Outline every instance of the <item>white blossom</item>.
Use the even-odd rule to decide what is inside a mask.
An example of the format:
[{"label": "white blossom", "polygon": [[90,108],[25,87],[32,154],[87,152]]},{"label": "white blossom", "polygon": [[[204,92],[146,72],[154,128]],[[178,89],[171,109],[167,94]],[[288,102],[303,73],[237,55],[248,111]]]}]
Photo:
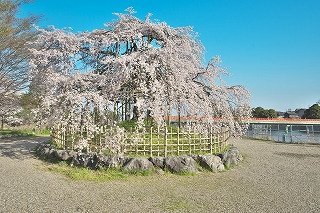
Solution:
[{"label": "white blossom", "polygon": [[[115,114],[114,108],[119,104],[129,108],[129,117],[136,116],[138,123],[142,124],[144,119],[150,115],[160,125],[165,125],[165,120],[168,114],[179,112],[182,116],[192,116],[196,118],[194,125],[203,126],[204,123],[209,124],[218,132],[224,125],[228,127],[234,135],[241,135],[245,127],[242,122],[250,116],[249,97],[249,92],[241,86],[229,86],[225,84],[222,77],[228,72],[220,66],[221,61],[219,57],[214,57],[207,65],[203,65],[204,57],[204,47],[191,27],[173,28],[163,22],[153,22],[148,15],[145,21],[139,19],[133,16],[134,10],[128,9],[129,14],[117,14],[118,20],[106,24],[106,29],[99,29],[83,33],[75,34],[67,30],[61,30],[53,28],[48,30],[40,29],[38,36],[30,49],[33,57],[30,63],[32,70],[30,74],[33,88],[41,94],[42,102],[40,112],[46,122],[52,125],[62,124],[71,126],[75,129],[80,129],[84,127],[90,132],[94,132],[97,127],[110,122],[110,114]],[[107,143],[113,145],[113,139]]]}]

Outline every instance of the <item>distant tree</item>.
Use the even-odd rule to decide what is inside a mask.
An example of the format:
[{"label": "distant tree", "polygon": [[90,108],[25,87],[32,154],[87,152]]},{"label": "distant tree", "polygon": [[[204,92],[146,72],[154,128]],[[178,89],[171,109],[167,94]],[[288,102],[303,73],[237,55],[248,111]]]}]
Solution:
[{"label": "distant tree", "polygon": [[1,130],[5,124],[3,123],[12,124],[22,121],[16,116],[21,110],[19,92],[27,87],[28,79],[27,73],[29,68],[28,60],[30,57],[30,53],[28,49],[29,42],[31,42],[36,32],[32,30],[32,26],[35,22],[36,18],[32,16],[25,18],[18,18],[17,13],[21,5],[28,1],[24,0],[1,0],[0,3],[0,116]]},{"label": "distant tree", "polygon": [[252,112],[252,116],[256,118],[267,118],[267,115],[265,110],[263,109],[265,108],[259,107],[255,107],[257,108],[253,108]]},{"label": "distant tree", "polygon": [[308,108],[305,112],[303,116],[303,118],[312,119],[320,119],[320,106],[319,104],[316,104],[312,105],[309,109]]},{"label": "distant tree", "polygon": [[35,31],[32,30],[32,26],[36,20],[35,16],[21,19],[16,16],[20,6],[27,1],[17,0],[1,0],[0,3],[0,101],[3,105],[7,98],[11,99],[11,96],[16,94],[16,92],[26,87],[28,79],[27,72],[29,67],[28,62],[30,55],[28,49],[28,45],[35,35]]},{"label": "distant tree", "polygon": [[257,107],[252,110],[252,116],[256,118],[276,118],[277,116],[277,112],[273,109],[265,109],[261,107]]},{"label": "distant tree", "polygon": [[273,109],[269,109],[267,110],[268,114],[268,118],[274,118],[278,117],[277,112]]},{"label": "distant tree", "polygon": [[22,108],[22,109],[18,114],[18,115],[24,122],[24,124],[29,124],[35,122],[35,118],[36,119],[34,111],[39,107],[39,99],[36,94],[30,92],[30,91],[27,93],[25,93],[20,96],[20,104]]},{"label": "distant tree", "polygon": [[19,120],[19,124],[21,120],[17,115],[22,109],[20,106],[20,101],[19,97],[15,95],[16,96],[10,96],[10,98],[7,98],[5,102],[0,102],[0,127],[1,131],[4,127],[4,124],[7,123],[7,124],[12,123],[16,123],[17,119]]}]

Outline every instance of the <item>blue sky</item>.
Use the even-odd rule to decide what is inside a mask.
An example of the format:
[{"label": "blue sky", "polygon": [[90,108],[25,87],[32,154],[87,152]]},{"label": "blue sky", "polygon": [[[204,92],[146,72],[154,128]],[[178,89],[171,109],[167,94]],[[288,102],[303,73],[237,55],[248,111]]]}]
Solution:
[{"label": "blue sky", "polygon": [[98,28],[102,28],[104,23],[116,19],[112,12],[122,12],[131,5],[137,12],[137,16],[143,19],[149,11],[153,14],[152,18],[166,22],[173,27],[186,26],[193,26],[198,33],[206,49],[206,60],[216,55],[222,56],[223,64],[229,71],[231,75],[225,80],[230,84],[242,84],[252,93],[252,107],[261,106],[265,108],[273,108],[277,110],[282,110],[308,107],[320,99],[320,0],[314,0],[193,0],[170,0],[92,0],[88,1],[80,0],[36,0],[32,3],[24,6],[21,11],[22,17],[31,14],[40,15],[41,19],[38,25],[42,27],[53,25],[59,28],[70,27],[76,32],[92,30]]}]

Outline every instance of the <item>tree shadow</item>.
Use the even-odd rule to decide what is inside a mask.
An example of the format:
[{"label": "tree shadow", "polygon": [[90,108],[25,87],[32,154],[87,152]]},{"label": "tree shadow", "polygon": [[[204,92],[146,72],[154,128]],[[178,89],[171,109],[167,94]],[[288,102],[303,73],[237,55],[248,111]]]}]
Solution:
[{"label": "tree shadow", "polygon": [[297,153],[281,152],[275,152],[276,155],[287,157],[300,159],[311,158],[320,158],[320,154],[302,153]]},{"label": "tree shadow", "polygon": [[30,158],[35,158],[34,151],[34,150],[39,143],[42,143],[47,141],[51,138],[47,137],[12,137],[8,138],[0,138],[0,157],[7,157],[13,159],[17,159],[22,160]]}]

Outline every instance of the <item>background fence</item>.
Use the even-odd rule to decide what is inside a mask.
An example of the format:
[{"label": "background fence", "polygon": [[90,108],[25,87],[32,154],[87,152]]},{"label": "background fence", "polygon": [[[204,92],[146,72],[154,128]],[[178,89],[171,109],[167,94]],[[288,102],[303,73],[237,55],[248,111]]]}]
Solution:
[{"label": "background fence", "polygon": [[117,135],[116,128],[112,128],[103,126],[90,135],[85,132],[87,131],[76,131],[66,128],[59,128],[52,131],[53,142],[61,148],[68,149],[75,149],[78,142],[85,139],[88,143],[87,151],[96,151],[94,152],[108,151],[107,147],[114,145],[112,140],[124,140],[120,145],[122,150],[128,155],[157,156],[179,155],[190,154],[215,154],[220,153],[227,147],[230,134],[228,130],[224,129],[218,133],[213,133],[212,129],[208,129],[207,133],[197,133],[194,129],[174,128],[150,128],[147,130],[141,132],[132,130],[125,133],[126,137],[122,139],[114,136]]},{"label": "background fence", "polygon": [[293,124],[295,125],[289,124],[251,124],[247,132],[247,136],[251,138],[257,139],[272,140],[279,142],[294,143],[320,143],[320,125],[309,125]]}]

